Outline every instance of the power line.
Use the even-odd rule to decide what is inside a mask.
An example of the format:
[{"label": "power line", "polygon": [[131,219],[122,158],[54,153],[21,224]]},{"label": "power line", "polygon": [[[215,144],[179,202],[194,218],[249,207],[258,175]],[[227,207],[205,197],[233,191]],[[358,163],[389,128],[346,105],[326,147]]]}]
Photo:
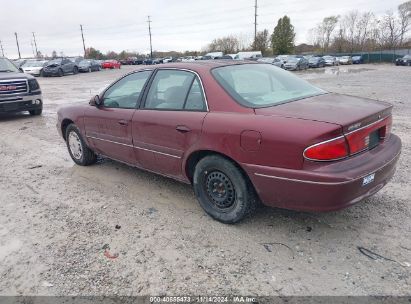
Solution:
[{"label": "power line", "polygon": [[34,44],[36,53],[35,57],[37,57],[39,55],[36,41],[35,33],[33,31],[32,33],[34,41]]},{"label": "power line", "polygon": [[19,56],[19,59],[21,59],[21,55],[19,45],[18,39],[17,32],[15,32],[15,35],[17,47]]},{"label": "power line", "polygon": [[83,28],[81,24],[80,25],[81,33],[83,45],[84,53],[84,59],[86,56],[86,50],[84,38],[83,32]]},{"label": "power line", "polygon": [[152,43],[151,28],[151,23],[150,16],[148,16],[148,22],[147,20],[148,24],[149,33],[150,41],[150,58],[152,58],[153,57],[152,52]]}]

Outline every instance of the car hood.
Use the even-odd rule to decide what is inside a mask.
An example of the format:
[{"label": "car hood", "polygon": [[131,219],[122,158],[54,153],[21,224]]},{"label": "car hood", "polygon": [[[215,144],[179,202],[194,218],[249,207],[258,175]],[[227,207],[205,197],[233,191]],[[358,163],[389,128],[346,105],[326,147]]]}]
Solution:
[{"label": "car hood", "polygon": [[16,72],[0,72],[0,80],[17,79],[33,79],[34,77],[28,74]]},{"label": "car hood", "polygon": [[356,124],[360,127],[378,120],[391,114],[392,106],[391,104],[370,99],[332,93],[311,97],[266,108],[259,108],[255,109],[255,113],[259,115],[267,115],[288,117],[316,121],[336,124],[342,126],[345,130],[352,130],[352,126]]}]

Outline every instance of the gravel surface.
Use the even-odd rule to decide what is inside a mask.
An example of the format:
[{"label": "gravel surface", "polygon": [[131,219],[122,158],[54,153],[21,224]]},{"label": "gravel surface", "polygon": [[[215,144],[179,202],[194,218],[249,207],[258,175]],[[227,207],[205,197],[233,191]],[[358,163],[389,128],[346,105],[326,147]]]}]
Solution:
[{"label": "gravel surface", "polygon": [[[304,78],[326,90],[388,101],[395,105],[393,131],[403,140],[403,152],[394,178],[383,190],[365,201],[343,211],[322,214],[295,212],[263,207],[252,217],[236,225],[225,225],[213,220],[202,211],[189,186],[109,160],[103,160],[91,167],[75,166],[71,160],[64,143],[55,129],[57,108],[63,104],[87,101],[103,88],[131,68],[68,76],[60,78],[39,78],[45,101],[44,114],[40,117],[19,114],[0,117],[0,295],[169,295],[200,294],[218,295],[229,294],[256,295],[411,295],[411,222],[410,187],[411,107],[410,102],[411,68],[388,65],[357,65],[297,72]],[[363,247],[386,258],[372,259],[361,253],[358,247]]]}]

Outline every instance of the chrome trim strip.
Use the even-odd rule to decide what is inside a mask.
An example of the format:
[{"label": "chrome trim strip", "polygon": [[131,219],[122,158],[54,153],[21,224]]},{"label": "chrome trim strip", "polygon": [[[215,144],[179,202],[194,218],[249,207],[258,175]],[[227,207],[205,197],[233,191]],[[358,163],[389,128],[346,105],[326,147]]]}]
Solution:
[{"label": "chrome trim strip", "polygon": [[206,111],[209,112],[209,109],[207,97],[205,93],[205,92],[202,80],[199,74],[196,72],[192,70],[184,68],[165,67],[164,67],[159,67],[158,70],[178,70],[183,71],[190,72],[196,75],[200,82],[200,83],[202,90],[202,91],[206,105]]},{"label": "chrome trim strip", "polygon": [[324,185],[340,185],[354,182],[363,178],[373,173],[375,173],[391,163],[398,158],[401,153],[401,151],[399,151],[392,159],[383,165],[376,169],[366,174],[348,181],[336,182],[320,182],[307,180],[303,180],[291,178],[282,177],[258,173],[254,173],[254,175],[262,177],[265,177],[275,179],[285,180],[295,182]]},{"label": "chrome trim strip", "polygon": [[163,155],[175,158],[180,159],[181,157],[174,155],[168,154],[166,153],[153,150],[140,147],[136,146],[133,147],[140,150],[142,150],[147,151]]},{"label": "chrome trim strip", "polygon": [[391,115],[388,115],[383,118],[376,121],[367,125],[363,126],[359,128],[344,134],[345,135],[349,135],[356,132],[361,130],[365,128],[367,128],[384,120],[388,118]]},{"label": "chrome trim strip", "polygon": [[324,144],[325,143],[331,142],[346,137],[343,135],[340,136],[336,137],[329,140],[323,141],[316,144],[310,146],[304,149],[303,153],[303,157],[308,160],[312,161],[321,162],[327,162],[340,160],[344,159],[348,157],[348,155],[340,158],[326,160],[322,160],[312,159],[305,156],[305,151],[313,147]]},{"label": "chrome trim strip", "polygon": [[108,142],[125,146],[138,149],[141,150],[147,151],[163,155],[179,159],[181,159],[181,157],[179,156],[168,154],[166,153],[153,150],[140,147],[132,145],[121,143],[105,139],[98,138],[93,136],[87,136],[85,137],[90,138],[102,141]]}]

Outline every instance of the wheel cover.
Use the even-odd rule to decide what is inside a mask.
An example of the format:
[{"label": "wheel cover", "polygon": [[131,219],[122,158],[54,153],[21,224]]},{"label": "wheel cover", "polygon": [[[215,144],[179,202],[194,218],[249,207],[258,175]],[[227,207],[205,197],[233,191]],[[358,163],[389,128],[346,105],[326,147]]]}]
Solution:
[{"label": "wheel cover", "polygon": [[207,195],[210,201],[213,205],[219,209],[226,209],[231,207],[234,205],[236,197],[235,193],[235,189],[230,179],[223,172],[219,171],[213,171],[208,173],[205,179],[204,184]]},{"label": "wheel cover", "polygon": [[72,155],[75,159],[80,160],[82,156],[82,152],[83,152],[81,140],[76,132],[73,131],[69,133],[68,140],[69,147]]}]

